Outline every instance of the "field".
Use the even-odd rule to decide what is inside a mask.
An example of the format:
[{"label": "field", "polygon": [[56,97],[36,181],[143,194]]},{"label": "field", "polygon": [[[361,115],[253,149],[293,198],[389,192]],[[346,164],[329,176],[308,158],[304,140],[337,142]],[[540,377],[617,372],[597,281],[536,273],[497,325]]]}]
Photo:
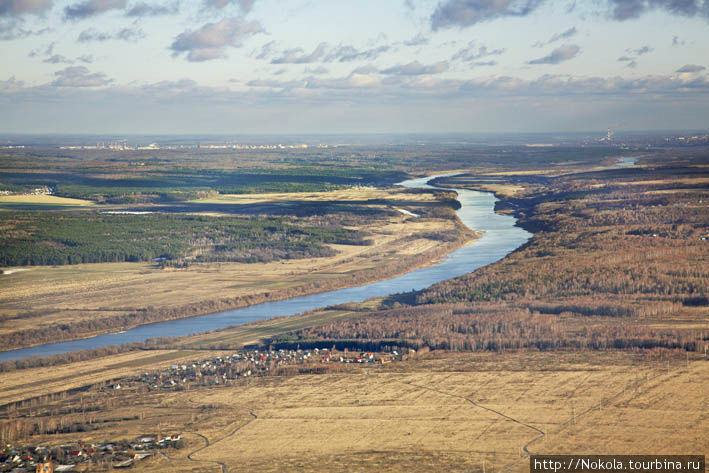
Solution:
[{"label": "field", "polygon": [[4,207],[21,206],[40,206],[63,207],[89,207],[95,205],[93,202],[86,200],[41,194],[37,195],[27,194],[21,194],[17,195],[0,195],[0,208]]},{"label": "field", "polygon": [[[81,375],[77,376],[76,370],[77,364],[62,366],[63,367],[34,368],[23,372],[23,376],[5,376],[0,379],[0,405],[11,403],[35,397],[41,386],[41,395],[49,395],[86,387],[94,384],[135,374],[146,369],[156,369],[168,364],[176,363],[199,356],[203,356],[205,352],[200,352],[185,350],[165,350],[155,351],[132,352],[81,362]],[[27,379],[33,381],[28,384]]]},{"label": "field", "polygon": [[[616,167],[619,149],[455,147],[427,150],[425,159],[414,148],[388,148],[378,156],[387,172],[369,176],[384,179],[405,171],[459,169],[463,175],[440,179],[440,185],[496,192],[496,211],[513,215],[534,238],[502,260],[470,273],[421,290],[178,338],[161,337],[145,343],[0,364],[0,438],[15,448],[131,442],[142,436],[182,435],[182,446],[151,450],[154,455],[131,466],[134,471],[235,473],[241,471],[292,472],[526,472],[529,454],[705,454],[709,449],[709,314],[707,150],[700,147],[621,151],[638,159],[636,166]],[[476,236],[453,218],[453,195],[354,184],[373,161],[364,150],[313,155],[318,170],[292,167],[294,174],[313,176],[303,193],[275,178],[304,155],[294,154],[263,172],[267,192],[194,191],[195,195],[153,195],[132,207],[182,215],[202,214],[220,218],[282,218],[290,224],[345,228],[365,235],[371,245],[326,243],[336,255],[255,263],[190,263],[183,267],[149,262],[21,267],[0,276],[0,342],[8,346],[59,337],[58,327],[68,327],[67,338],[158,320],[208,312],[381,279],[430,262]],[[202,172],[197,158],[178,169],[169,158],[146,165],[158,180],[176,181],[192,173],[211,183],[239,179],[223,170],[237,158],[216,153]],[[94,193],[108,178],[128,180],[141,173],[114,161],[93,163],[95,176],[82,175]],[[76,471],[110,471],[119,457],[94,452],[96,461],[80,463]],[[338,178],[329,166],[338,162],[357,166]],[[145,450],[138,445],[121,458]],[[255,172],[242,162],[239,173]]]},{"label": "field", "polygon": [[[69,325],[73,333],[63,333],[67,339],[127,327],[137,323],[210,312],[373,281],[405,272],[412,268],[428,264],[474,237],[445,211],[440,217],[414,218],[388,209],[392,207],[408,209],[421,214],[439,209],[453,213],[439,202],[440,197],[430,193],[411,193],[390,189],[339,191],[335,197],[342,203],[365,201],[373,209],[389,212],[377,217],[349,219],[352,230],[366,232],[370,245],[327,244],[336,253],[329,257],[285,259],[263,263],[195,263],[183,268],[162,267],[155,263],[109,263],[26,267],[27,271],[0,276],[0,336],[5,335],[5,347],[29,345],[46,337],[36,328]],[[447,242],[432,238],[433,234],[451,235]],[[322,216],[299,222],[317,225]],[[318,194],[309,198],[332,199],[328,192],[326,198]],[[50,336],[58,337],[55,329]]]},{"label": "field", "polygon": [[[273,471],[403,471],[484,471],[521,471],[528,471],[523,447],[534,453],[632,453],[695,454],[709,450],[706,386],[709,381],[709,365],[705,359],[649,358],[639,354],[583,352],[480,354],[431,353],[418,358],[382,366],[354,367],[343,373],[258,378],[232,386],[194,388],[180,392],[162,392],[89,390],[79,395],[97,430],[81,433],[31,437],[34,444],[126,438],[153,432],[181,432],[189,442],[185,449],[135,465],[136,471],[221,471]],[[30,409],[37,414],[79,402],[78,394],[55,401],[15,410],[16,415]]]}]

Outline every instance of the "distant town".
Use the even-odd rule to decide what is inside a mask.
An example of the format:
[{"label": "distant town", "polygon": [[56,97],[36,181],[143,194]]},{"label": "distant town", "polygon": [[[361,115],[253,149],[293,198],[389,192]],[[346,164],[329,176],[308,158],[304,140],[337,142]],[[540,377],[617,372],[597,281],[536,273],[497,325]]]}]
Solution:
[{"label": "distant town", "polygon": [[[243,142],[236,142],[233,137],[215,137],[195,137],[194,141],[172,142],[170,137],[142,137],[146,142],[148,138],[154,140],[147,143],[130,142],[129,138],[120,138],[88,142],[91,135],[81,138],[72,137],[57,137],[56,143],[34,143],[30,137],[11,136],[3,140],[6,144],[0,144],[0,149],[23,149],[35,147],[54,147],[64,150],[100,150],[123,151],[176,150],[201,149],[208,150],[297,150],[334,148],[360,145],[357,136],[348,137],[344,136],[333,137],[333,141],[313,142],[290,142],[289,137],[285,137],[286,143],[277,143],[265,141],[260,143],[258,137],[246,137]],[[709,144],[709,133],[699,132],[678,134],[669,132],[625,132],[609,128],[603,133],[571,133],[566,136],[526,135],[511,141],[501,139],[500,144],[512,145],[516,144],[528,147],[555,147],[568,145],[593,146],[603,145],[624,148],[638,148],[676,146],[696,146]],[[472,137],[468,139],[462,135],[452,142],[451,137],[431,135],[421,137],[418,145],[464,144],[475,141]],[[401,137],[397,135],[382,135],[382,139],[389,140],[391,145],[396,145]],[[535,142],[534,138],[549,139]]]}]

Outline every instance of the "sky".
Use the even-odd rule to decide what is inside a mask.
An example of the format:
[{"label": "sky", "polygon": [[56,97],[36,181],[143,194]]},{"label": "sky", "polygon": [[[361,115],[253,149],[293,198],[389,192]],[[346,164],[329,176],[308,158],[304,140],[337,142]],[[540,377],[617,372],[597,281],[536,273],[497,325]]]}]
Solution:
[{"label": "sky", "polygon": [[263,133],[420,133],[471,132],[555,132],[605,130],[704,130],[709,126],[709,0],[82,0],[0,0],[0,132],[7,133],[244,134]]}]

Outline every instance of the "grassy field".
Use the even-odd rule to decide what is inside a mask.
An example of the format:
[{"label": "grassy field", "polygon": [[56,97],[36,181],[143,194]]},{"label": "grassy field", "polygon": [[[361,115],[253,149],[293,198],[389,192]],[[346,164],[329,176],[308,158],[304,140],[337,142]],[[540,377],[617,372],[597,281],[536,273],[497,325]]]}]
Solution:
[{"label": "grassy field", "polygon": [[34,368],[23,371],[22,376],[12,375],[6,375],[0,376],[0,406],[10,403],[32,398],[40,395],[44,396],[69,390],[82,388],[113,379],[129,376],[151,369],[156,369],[198,356],[204,356],[205,352],[198,352],[186,350],[163,350],[159,351],[139,351],[109,356],[58,367]]},{"label": "grassy field", "polygon": [[40,195],[21,194],[19,195],[0,195],[0,210],[57,210],[88,209],[96,206],[94,202],[87,200],[40,194]]},{"label": "grassy field", "polygon": [[[135,471],[221,471],[222,463],[228,471],[307,472],[378,471],[386,472],[483,471],[529,471],[522,449],[525,445],[531,453],[626,453],[701,454],[709,450],[709,407],[704,389],[709,381],[709,363],[702,359],[665,358],[624,352],[526,352],[491,354],[433,352],[408,361],[380,366],[350,366],[346,373],[259,378],[232,386],[194,388],[183,392],[91,391],[81,394],[82,406],[104,406],[90,413],[97,430],[81,433],[32,436],[31,443],[56,444],[70,441],[129,438],[157,431],[183,433],[189,443],[184,450],[138,464]],[[31,408],[36,414],[80,402],[78,393],[51,404]]]},{"label": "grassy field", "polygon": [[[282,317],[235,327],[209,333],[190,336],[179,342],[180,347],[200,349],[217,349],[221,347],[225,348],[234,349],[249,345],[262,343],[264,339],[268,339],[296,330],[346,318],[353,318],[361,316],[361,312],[342,310],[317,310],[296,316],[288,317]],[[376,304],[376,301],[371,301],[370,304]]]},{"label": "grassy field", "polygon": [[[195,459],[225,463],[231,471],[445,471],[483,471],[497,471],[508,466],[514,471],[527,471],[528,466],[519,449],[538,437],[528,448],[533,453],[646,453],[667,452],[683,454],[706,452],[709,448],[706,398],[703,389],[709,381],[709,365],[705,362],[658,364],[610,354],[595,356],[548,354],[510,354],[501,358],[476,355],[446,356],[412,362],[408,365],[343,375],[304,376],[210,393],[199,400],[234,412],[235,416],[209,422],[209,430],[200,431],[210,439],[210,446],[194,455]],[[684,394],[681,400],[672,395],[679,388]],[[179,402],[179,395],[169,402]]]},{"label": "grassy field", "polygon": [[79,199],[40,194],[41,195],[4,195],[0,196],[0,205],[5,204],[41,204],[67,206],[80,206],[84,207],[95,206],[95,203],[91,201]]}]

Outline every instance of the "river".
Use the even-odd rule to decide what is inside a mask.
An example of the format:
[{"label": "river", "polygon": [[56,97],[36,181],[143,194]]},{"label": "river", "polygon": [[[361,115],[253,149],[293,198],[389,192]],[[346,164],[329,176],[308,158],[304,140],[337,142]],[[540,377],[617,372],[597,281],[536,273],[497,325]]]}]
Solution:
[{"label": "river", "polygon": [[[494,206],[497,199],[490,193],[459,189],[455,189],[462,207],[457,210],[458,217],[469,228],[484,232],[481,238],[452,252],[435,265],[418,269],[397,277],[365,285],[267,303],[211,314],[139,326],[122,332],[102,335],[78,340],[47,344],[15,350],[0,352],[0,361],[19,359],[32,356],[43,356],[146,340],[158,336],[183,336],[277,316],[288,316],[315,309],[347,302],[360,302],[369,298],[422,289],[438,282],[459,276],[501,259],[529,239],[531,234],[515,225],[516,219],[510,216],[499,215],[494,212]],[[427,177],[400,182],[402,186],[412,188],[434,188],[426,183],[436,177]]]}]

